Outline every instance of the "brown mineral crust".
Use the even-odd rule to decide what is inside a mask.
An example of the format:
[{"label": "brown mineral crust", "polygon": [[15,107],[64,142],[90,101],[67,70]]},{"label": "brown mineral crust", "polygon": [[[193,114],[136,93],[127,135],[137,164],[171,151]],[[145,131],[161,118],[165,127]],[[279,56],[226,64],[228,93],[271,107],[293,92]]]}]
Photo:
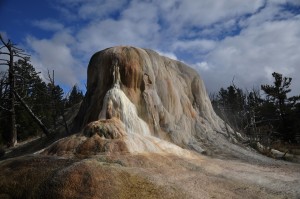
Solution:
[{"label": "brown mineral crust", "polygon": [[123,138],[121,137],[125,136],[125,132],[123,123],[117,118],[112,118],[110,119],[102,120],[98,120],[90,123],[84,128],[83,133],[85,135],[89,137],[95,135],[93,134],[97,134],[101,137],[103,137],[109,139],[114,139]]},{"label": "brown mineral crust", "polygon": [[90,138],[89,138],[78,146],[76,151],[76,155],[95,155],[101,153],[109,154],[124,153],[128,152],[128,150],[126,144],[123,140],[117,139],[113,140],[109,139],[104,139],[99,136],[100,135],[95,134],[95,135]]},{"label": "brown mineral crust", "polygon": [[42,154],[47,155],[70,156],[78,156],[82,155],[86,156],[99,154],[100,153],[111,154],[120,153],[124,153],[128,152],[126,144],[122,139],[125,135],[124,127],[120,120],[116,118],[111,118],[113,119],[95,121],[88,124],[81,134],[73,135],[58,141],[53,144],[48,148],[43,151]]}]

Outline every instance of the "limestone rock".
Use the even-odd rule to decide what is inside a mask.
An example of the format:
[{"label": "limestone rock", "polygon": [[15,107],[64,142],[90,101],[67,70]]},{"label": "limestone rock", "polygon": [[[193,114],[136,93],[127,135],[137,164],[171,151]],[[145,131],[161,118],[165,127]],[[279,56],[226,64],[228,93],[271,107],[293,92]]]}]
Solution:
[{"label": "limestone rock", "polygon": [[[206,92],[204,84],[196,71],[183,63],[160,55],[152,50],[126,46],[119,46],[106,49],[96,53],[92,57],[88,67],[87,92],[78,114],[74,121],[73,131],[78,132],[85,128],[88,123],[99,120],[109,119],[115,117],[120,119],[125,124],[125,132],[130,134],[128,138],[132,143],[139,136],[145,136],[173,143],[178,146],[188,149],[192,149],[204,154],[206,150],[213,151],[224,151],[223,146],[221,150],[219,145],[226,145],[231,148],[227,138],[235,140],[234,135],[229,127],[225,127],[223,122],[214,112]],[[141,147],[141,152],[147,151],[149,147]],[[135,138],[131,137],[132,133],[135,134]],[[132,151],[138,150],[136,146]],[[141,138],[143,141],[148,139]]]}]

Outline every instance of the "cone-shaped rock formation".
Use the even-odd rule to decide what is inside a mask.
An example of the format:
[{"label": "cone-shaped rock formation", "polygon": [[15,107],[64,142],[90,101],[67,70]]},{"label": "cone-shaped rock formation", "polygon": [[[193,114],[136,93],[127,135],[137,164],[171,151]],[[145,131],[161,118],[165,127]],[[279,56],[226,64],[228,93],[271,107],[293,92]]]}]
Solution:
[{"label": "cone-shaped rock formation", "polygon": [[87,92],[78,114],[74,121],[73,131],[78,132],[83,130],[88,123],[100,120],[105,120],[113,118],[119,119],[124,125],[125,134],[124,139],[130,152],[159,152],[182,153],[178,146],[187,149],[192,149],[198,152],[209,152],[224,151],[223,146],[221,151],[219,145],[225,145],[232,149],[227,139],[235,140],[230,128],[224,126],[224,122],[217,116],[213,110],[205,89],[203,82],[196,71],[183,63],[160,55],[152,50],[125,46],[119,46],[106,49],[96,53],[92,57],[89,64],[88,69]]}]

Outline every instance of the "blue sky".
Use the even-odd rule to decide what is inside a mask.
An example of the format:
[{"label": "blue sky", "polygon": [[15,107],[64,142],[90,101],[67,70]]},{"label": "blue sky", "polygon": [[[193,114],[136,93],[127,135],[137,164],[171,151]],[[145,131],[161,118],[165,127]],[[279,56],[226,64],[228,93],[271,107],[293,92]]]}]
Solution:
[{"label": "blue sky", "polygon": [[1,22],[0,31],[5,37],[9,38],[32,55],[31,60],[36,69],[46,76],[48,69],[56,71],[56,81],[67,88],[77,83],[83,88],[86,80],[86,70],[90,57],[96,52],[105,48],[118,45],[131,45],[156,50],[161,54],[184,62],[197,70],[205,82],[208,92],[213,92],[229,85],[233,78],[237,86],[250,89],[254,86],[258,86],[272,82],[271,72],[276,71],[293,78],[292,85],[293,94],[300,94],[300,0],[185,0],[142,0],[22,0],[0,0],[0,14]]}]

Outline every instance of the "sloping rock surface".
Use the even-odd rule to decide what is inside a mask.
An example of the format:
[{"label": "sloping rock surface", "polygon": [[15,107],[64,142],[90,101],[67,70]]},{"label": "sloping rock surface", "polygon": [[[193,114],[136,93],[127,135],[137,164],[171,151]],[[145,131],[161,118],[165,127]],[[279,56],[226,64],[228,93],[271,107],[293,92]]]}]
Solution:
[{"label": "sloping rock surface", "polygon": [[175,199],[230,198],[236,199],[243,198],[293,198],[297,199],[300,195],[300,182],[299,165],[288,164],[264,165],[248,164],[230,160],[211,159],[204,156],[192,159],[175,156],[156,154],[152,153],[136,155],[129,154],[117,155],[99,155],[83,158],[63,158],[55,156],[26,156],[0,161],[0,198],[80,198],[95,199],[99,198],[126,199],[154,199],[158,198]]}]

